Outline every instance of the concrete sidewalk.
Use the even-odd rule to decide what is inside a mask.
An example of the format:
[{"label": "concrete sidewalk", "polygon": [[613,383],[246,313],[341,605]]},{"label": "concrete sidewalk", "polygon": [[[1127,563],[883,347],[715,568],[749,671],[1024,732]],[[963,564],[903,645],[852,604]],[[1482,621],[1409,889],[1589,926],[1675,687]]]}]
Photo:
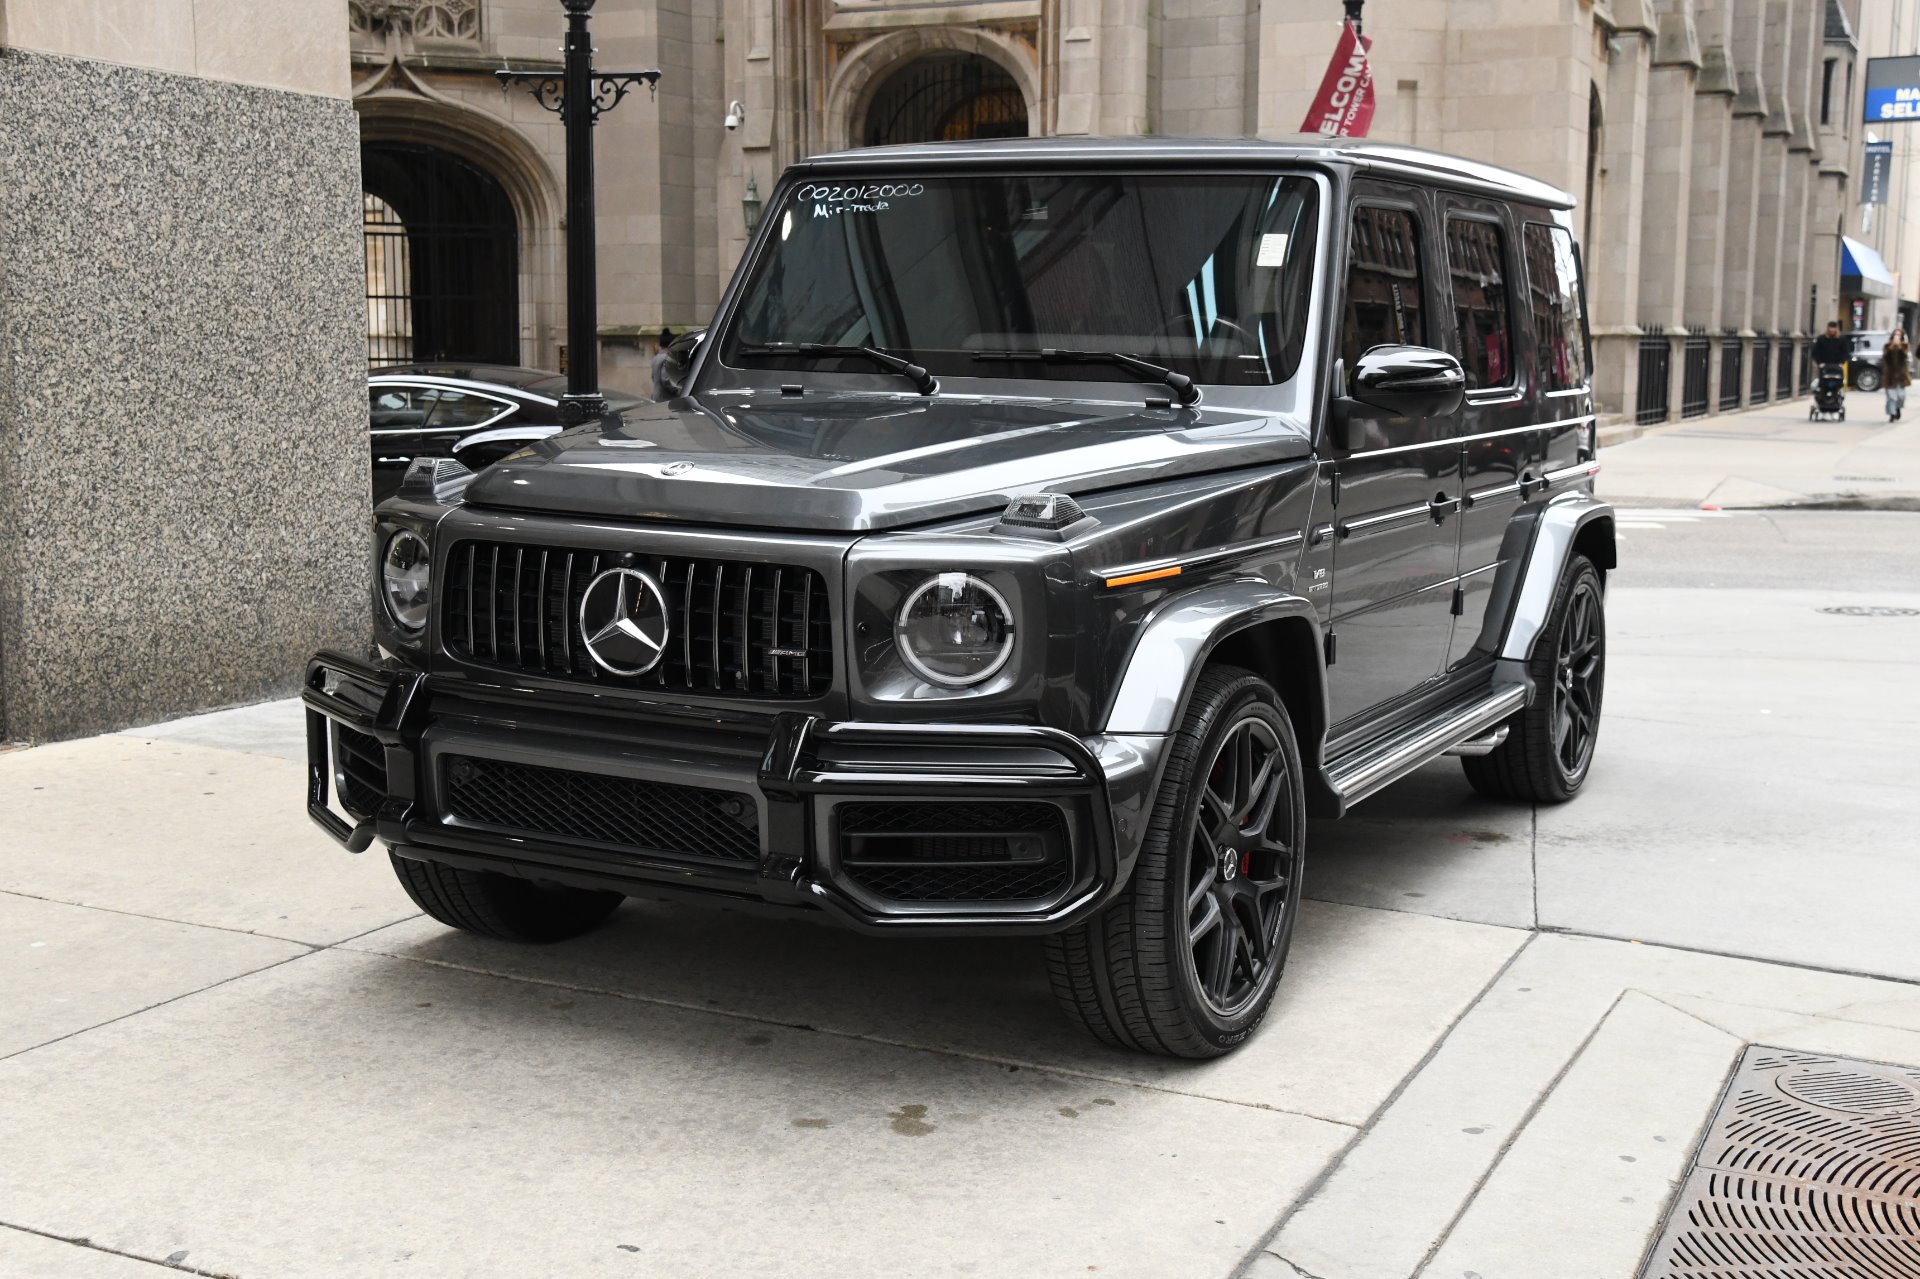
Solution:
[{"label": "concrete sidewalk", "polygon": [[1066,1027],[1051,1005],[1036,943],[877,940],[795,922],[630,901],[600,933],[556,947],[515,948],[448,931],[415,913],[378,852],[349,856],[306,822],[298,707],[279,703],[0,755],[0,953],[11,957],[0,998],[0,1275],[129,1279],[161,1269],[231,1276],[959,1276],[1322,1279],[1632,1279],[1730,1067],[1747,1042],[1920,1065],[1920,952],[1913,940],[1920,619],[1870,610],[1920,606],[1920,596],[1838,567],[1817,587],[1705,587],[1694,542],[1747,547],[1802,582],[1830,539],[1920,515],[1723,514],[1637,529],[1609,599],[1612,658],[1605,733],[1589,789],[1572,805],[1539,811],[1478,800],[1451,761],[1435,765],[1309,836],[1308,901],[1273,1017],[1245,1050],[1214,1064],[1179,1063],[1107,1051]]},{"label": "concrete sidewalk", "polygon": [[1920,396],[1914,397],[1915,418],[1888,423],[1881,393],[1849,392],[1845,422],[1808,421],[1808,397],[1741,413],[1694,419],[1651,428],[1637,438],[1602,449],[1601,495],[1620,503],[1736,508],[1831,504],[1883,509],[1920,509]]}]

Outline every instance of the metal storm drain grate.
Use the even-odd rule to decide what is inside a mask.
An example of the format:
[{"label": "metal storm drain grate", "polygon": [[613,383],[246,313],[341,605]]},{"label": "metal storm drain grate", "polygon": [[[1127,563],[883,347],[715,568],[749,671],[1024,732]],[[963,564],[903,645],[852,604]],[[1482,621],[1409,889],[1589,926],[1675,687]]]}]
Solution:
[{"label": "metal storm drain grate", "polygon": [[1920,616],[1920,608],[1889,606],[1833,606],[1820,608],[1816,611],[1824,614],[1859,617],[1901,617]]},{"label": "metal storm drain grate", "polygon": [[1920,1071],[1899,1067],[1749,1046],[1732,1077],[1641,1279],[1920,1279]]}]

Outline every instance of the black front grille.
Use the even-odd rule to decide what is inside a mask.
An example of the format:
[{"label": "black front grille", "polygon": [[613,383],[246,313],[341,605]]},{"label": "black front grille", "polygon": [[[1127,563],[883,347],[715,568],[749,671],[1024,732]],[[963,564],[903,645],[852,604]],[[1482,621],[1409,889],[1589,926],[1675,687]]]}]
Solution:
[{"label": "black front grille", "polygon": [[442,765],[442,788],[448,817],[517,832],[614,846],[631,850],[738,863],[755,863],[759,857],[758,810],[748,797],[732,792],[465,756],[447,756]]},{"label": "black front grille", "polygon": [[941,902],[1036,900],[1052,897],[1066,890],[1071,878],[1070,840],[1063,810],[1051,804],[1034,802],[941,802],[842,804],[838,810],[842,870],[849,880],[879,897],[896,901]]},{"label": "black front grille", "polygon": [[335,722],[334,727],[334,784],[341,806],[349,815],[360,821],[372,816],[387,793],[387,775],[384,746],[375,738]]},{"label": "black front grille", "polygon": [[[666,689],[720,696],[805,698],[821,696],[831,687],[834,658],[828,591],[819,571],[799,566],[655,556],[627,556],[577,549],[466,541],[451,547],[442,590],[442,641],[457,658],[487,666],[628,687]],[[617,676],[594,663],[584,645],[578,616],[582,594],[597,574],[621,564],[653,575],[667,598],[670,627],[665,655],[653,669],[639,676]]]}]

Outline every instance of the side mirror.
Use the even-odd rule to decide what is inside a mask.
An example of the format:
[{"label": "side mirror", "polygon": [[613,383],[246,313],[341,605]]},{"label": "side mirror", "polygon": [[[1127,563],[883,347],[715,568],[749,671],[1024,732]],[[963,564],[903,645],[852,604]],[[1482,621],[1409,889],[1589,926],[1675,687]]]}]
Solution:
[{"label": "side mirror", "polygon": [[1453,355],[1431,348],[1401,345],[1383,345],[1370,348],[1359,357],[1350,373],[1348,395],[1359,403],[1395,417],[1426,418],[1450,415],[1460,408],[1467,382],[1462,366]]},{"label": "side mirror", "polygon": [[686,378],[698,348],[705,338],[707,330],[699,329],[686,331],[674,339],[665,349],[667,361],[664,371],[664,381],[672,396],[683,394]]}]

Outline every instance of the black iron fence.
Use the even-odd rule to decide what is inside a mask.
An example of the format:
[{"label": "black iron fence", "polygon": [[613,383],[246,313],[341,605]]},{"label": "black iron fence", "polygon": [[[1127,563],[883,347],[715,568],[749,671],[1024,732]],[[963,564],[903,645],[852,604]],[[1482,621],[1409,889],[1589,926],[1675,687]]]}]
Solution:
[{"label": "black iron fence", "polygon": [[1803,341],[1800,345],[1799,380],[1798,384],[1799,392],[1804,394],[1811,390],[1813,382],[1813,372],[1810,341]]},{"label": "black iron fence", "polygon": [[1752,348],[1752,363],[1749,401],[1750,405],[1766,404],[1771,398],[1772,383],[1770,374],[1771,364],[1772,340],[1768,335],[1762,334],[1755,338]]},{"label": "black iron fence", "polygon": [[1782,400],[1792,398],[1796,393],[1793,380],[1794,362],[1794,340],[1788,337],[1781,337],[1778,342],[1777,365],[1777,398]]},{"label": "black iron fence", "polygon": [[1683,357],[1681,417],[1685,419],[1704,416],[1709,410],[1712,343],[1704,328],[1692,328],[1684,341]]},{"label": "black iron fence", "polygon": [[1722,413],[1740,409],[1743,387],[1742,381],[1744,370],[1744,343],[1735,331],[1727,331],[1722,336],[1720,391],[1718,407]]},{"label": "black iron fence", "polygon": [[1638,353],[1638,378],[1636,424],[1646,425],[1664,422],[1670,419],[1671,343],[1662,327],[1646,327],[1640,339]]}]

